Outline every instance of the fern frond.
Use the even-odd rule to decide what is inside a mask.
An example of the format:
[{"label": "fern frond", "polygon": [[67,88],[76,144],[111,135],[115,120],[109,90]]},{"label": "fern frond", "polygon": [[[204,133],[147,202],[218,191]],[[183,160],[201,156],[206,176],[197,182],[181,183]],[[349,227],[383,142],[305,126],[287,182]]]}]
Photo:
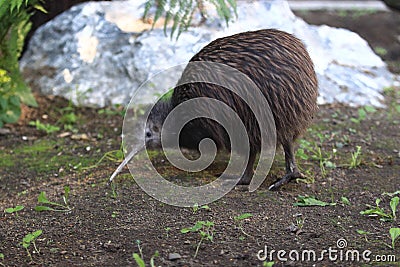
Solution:
[{"label": "fern frond", "polygon": [[194,12],[199,9],[203,16],[205,11],[202,9],[204,1],[208,1],[215,6],[218,16],[225,21],[227,25],[232,17],[232,10],[237,17],[237,7],[236,0],[148,0],[146,2],[143,16],[143,20],[150,16],[149,14],[152,7],[155,7],[154,21],[152,27],[153,29],[155,24],[163,15],[165,17],[164,26],[164,34],[167,34],[168,25],[172,22],[170,33],[170,39],[177,33],[177,40],[182,32],[186,31],[190,25],[193,17]]}]

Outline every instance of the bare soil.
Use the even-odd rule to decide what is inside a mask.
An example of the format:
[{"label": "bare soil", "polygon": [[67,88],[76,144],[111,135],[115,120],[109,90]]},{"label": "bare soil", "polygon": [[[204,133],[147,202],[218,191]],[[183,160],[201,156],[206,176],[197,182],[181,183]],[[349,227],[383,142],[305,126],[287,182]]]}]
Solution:
[{"label": "bare soil", "polygon": [[[6,126],[0,135],[0,211],[23,204],[24,209],[15,213],[0,212],[0,256],[0,266],[137,266],[132,253],[142,254],[147,266],[150,266],[150,259],[158,250],[158,255],[154,260],[156,266],[260,266],[273,260],[276,266],[365,266],[373,264],[385,266],[398,266],[400,262],[400,240],[392,249],[389,229],[400,226],[400,219],[384,222],[375,217],[359,214],[378,198],[382,199],[380,206],[387,213],[391,213],[389,203],[392,197],[384,194],[400,190],[400,130],[400,88],[385,89],[387,108],[368,112],[365,118],[360,117],[358,109],[339,104],[322,106],[314,124],[303,138],[312,144],[304,150],[309,159],[297,159],[308,180],[290,183],[277,192],[268,191],[268,185],[285,173],[282,152],[278,151],[274,165],[264,184],[253,193],[234,189],[221,199],[202,208],[182,208],[166,205],[147,195],[134,181],[126,168],[117,178],[112,188],[105,183],[119,162],[107,157],[98,163],[104,155],[116,155],[110,152],[120,148],[122,120],[121,110],[97,110],[71,106],[65,99],[38,95],[39,108],[24,107],[22,118],[18,124]],[[348,28],[361,34],[388,63],[392,71],[400,73],[400,14],[391,12],[298,12],[307,22]],[[40,192],[44,192],[50,201],[63,203],[65,185],[71,189],[67,202],[70,207],[69,211],[34,211]],[[199,221],[213,222],[208,234],[213,236],[212,240],[202,240],[196,258],[194,254],[202,235],[198,232],[181,233],[181,229],[194,226]],[[299,200],[299,196],[312,196],[333,205],[298,207],[293,204]],[[58,132],[47,134],[28,124],[37,120],[61,127]],[[289,251],[303,252],[316,251],[316,260],[294,261],[289,259]],[[32,243],[27,250],[22,246],[23,237],[37,230],[42,230],[42,234],[35,240],[36,251]],[[361,147],[360,164],[349,167],[358,145]],[[74,113],[78,119],[65,129],[65,114]],[[359,251],[360,261],[345,258],[348,251]],[[266,249],[269,257],[263,262],[257,256],[258,251]],[[251,217],[239,221],[234,217],[250,212]],[[372,252],[365,260],[361,257],[366,249]],[[278,250],[283,250],[287,253],[278,258]]]}]

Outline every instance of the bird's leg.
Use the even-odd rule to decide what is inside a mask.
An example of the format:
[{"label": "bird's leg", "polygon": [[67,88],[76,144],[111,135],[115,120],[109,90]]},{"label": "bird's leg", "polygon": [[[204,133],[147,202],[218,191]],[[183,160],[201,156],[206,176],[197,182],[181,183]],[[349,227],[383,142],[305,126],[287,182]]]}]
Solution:
[{"label": "bird's leg", "polygon": [[246,169],[238,183],[238,185],[249,185],[253,176],[254,172],[253,168],[256,157],[256,153],[252,153],[250,152],[249,158],[247,164]]},{"label": "bird's leg", "polygon": [[303,176],[298,169],[296,164],[294,151],[293,142],[293,141],[289,142],[284,142],[283,147],[285,155],[286,175],[282,177],[282,178],[278,180],[269,187],[269,190],[276,190],[281,186],[289,182],[294,179],[299,178],[303,178]]}]

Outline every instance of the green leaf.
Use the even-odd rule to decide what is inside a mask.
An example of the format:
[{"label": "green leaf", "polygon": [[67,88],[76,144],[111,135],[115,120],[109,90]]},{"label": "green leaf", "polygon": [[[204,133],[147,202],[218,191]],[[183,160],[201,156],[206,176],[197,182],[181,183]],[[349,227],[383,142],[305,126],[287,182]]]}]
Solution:
[{"label": "green leaf", "polygon": [[243,220],[249,218],[253,216],[251,213],[246,213],[242,214],[238,216],[234,217],[234,220],[238,221]]},{"label": "green leaf", "polygon": [[310,197],[298,195],[298,202],[297,202],[292,205],[297,206],[333,206],[337,204],[335,203],[329,203],[315,199],[314,197]]},{"label": "green leaf", "polygon": [[351,204],[348,198],[343,196],[341,198],[341,202],[346,205],[351,205]]},{"label": "green leaf", "polygon": [[263,267],[273,267],[275,264],[275,262],[273,261],[269,262],[265,262],[263,263]]},{"label": "green leaf", "polygon": [[145,263],[143,259],[138,255],[140,254],[134,253],[133,252],[133,257],[136,263],[139,267],[145,267]]},{"label": "green leaf", "polygon": [[2,253],[0,253],[0,259],[3,260],[4,260],[4,254]]},{"label": "green leaf", "polygon": [[365,119],[367,114],[364,108],[359,108],[361,109],[358,109],[359,120],[363,120]]},{"label": "green leaf", "polygon": [[38,230],[32,233],[27,234],[23,239],[22,242],[23,247],[27,249],[33,241],[39,237],[42,233],[42,230]]},{"label": "green leaf", "polygon": [[197,221],[196,223],[191,229],[192,232],[195,232],[201,229],[205,223],[204,221]]},{"label": "green leaf", "polygon": [[54,211],[56,210],[52,208],[47,206],[35,206],[34,210],[37,211],[41,212],[42,211]]},{"label": "green leaf", "polygon": [[391,228],[389,231],[392,241],[392,248],[394,249],[395,247],[395,243],[397,238],[399,238],[400,234],[400,228]]},{"label": "green leaf", "polygon": [[400,198],[396,196],[397,197],[393,197],[390,202],[390,206],[392,211],[393,217],[396,218],[396,210],[399,203]]},{"label": "green leaf", "polygon": [[40,192],[40,193],[38,197],[38,202],[41,203],[49,204],[50,202],[48,200],[44,191]]},{"label": "green leaf", "polygon": [[371,234],[372,233],[362,230],[356,230],[357,233],[363,235]]},{"label": "green leaf", "polygon": [[47,14],[47,10],[45,10],[43,6],[38,4],[35,4],[34,7],[35,9]]},{"label": "green leaf", "polygon": [[42,233],[42,230],[38,230],[32,233],[32,234],[35,240],[38,236],[39,237]]},{"label": "green leaf", "polygon": [[8,208],[4,210],[6,213],[12,213],[20,211],[25,208],[23,207],[25,206],[19,205],[14,208]]},{"label": "green leaf", "polygon": [[207,205],[204,205],[200,207],[201,209],[210,210],[212,209]]},{"label": "green leaf", "polygon": [[70,191],[70,187],[68,186],[64,186],[64,194],[63,199],[65,204],[67,204],[67,199],[68,201]]},{"label": "green leaf", "polygon": [[368,106],[364,106],[365,111],[369,113],[373,113],[377,111],[377,109],[375,107],[371,106],[370,106],[366,105]]}]

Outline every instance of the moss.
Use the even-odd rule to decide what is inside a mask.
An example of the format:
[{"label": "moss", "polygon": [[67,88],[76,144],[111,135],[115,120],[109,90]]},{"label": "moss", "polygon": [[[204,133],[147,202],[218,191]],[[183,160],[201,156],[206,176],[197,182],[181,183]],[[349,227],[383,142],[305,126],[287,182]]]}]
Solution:
[{"label": "moss", "polygon": [[74,169],[78,170],[84,166],[89,166],[93,164],[97,161],[97,158],[89,155],[77,155],[73,148],[72,151],[64,151],[63,147],[67,146],[64,139],[58,140],[48,140],[44,139],[36,141],[31,144],[23,144],[14,148],[12,153],[5,151],[0,152],[0,156],[2,159],[0,162],[0,167],[9,168],[7,169],[18,167],[33,172],[43,174],[53,172],[58,172],[60,168],[67,169]]}]

